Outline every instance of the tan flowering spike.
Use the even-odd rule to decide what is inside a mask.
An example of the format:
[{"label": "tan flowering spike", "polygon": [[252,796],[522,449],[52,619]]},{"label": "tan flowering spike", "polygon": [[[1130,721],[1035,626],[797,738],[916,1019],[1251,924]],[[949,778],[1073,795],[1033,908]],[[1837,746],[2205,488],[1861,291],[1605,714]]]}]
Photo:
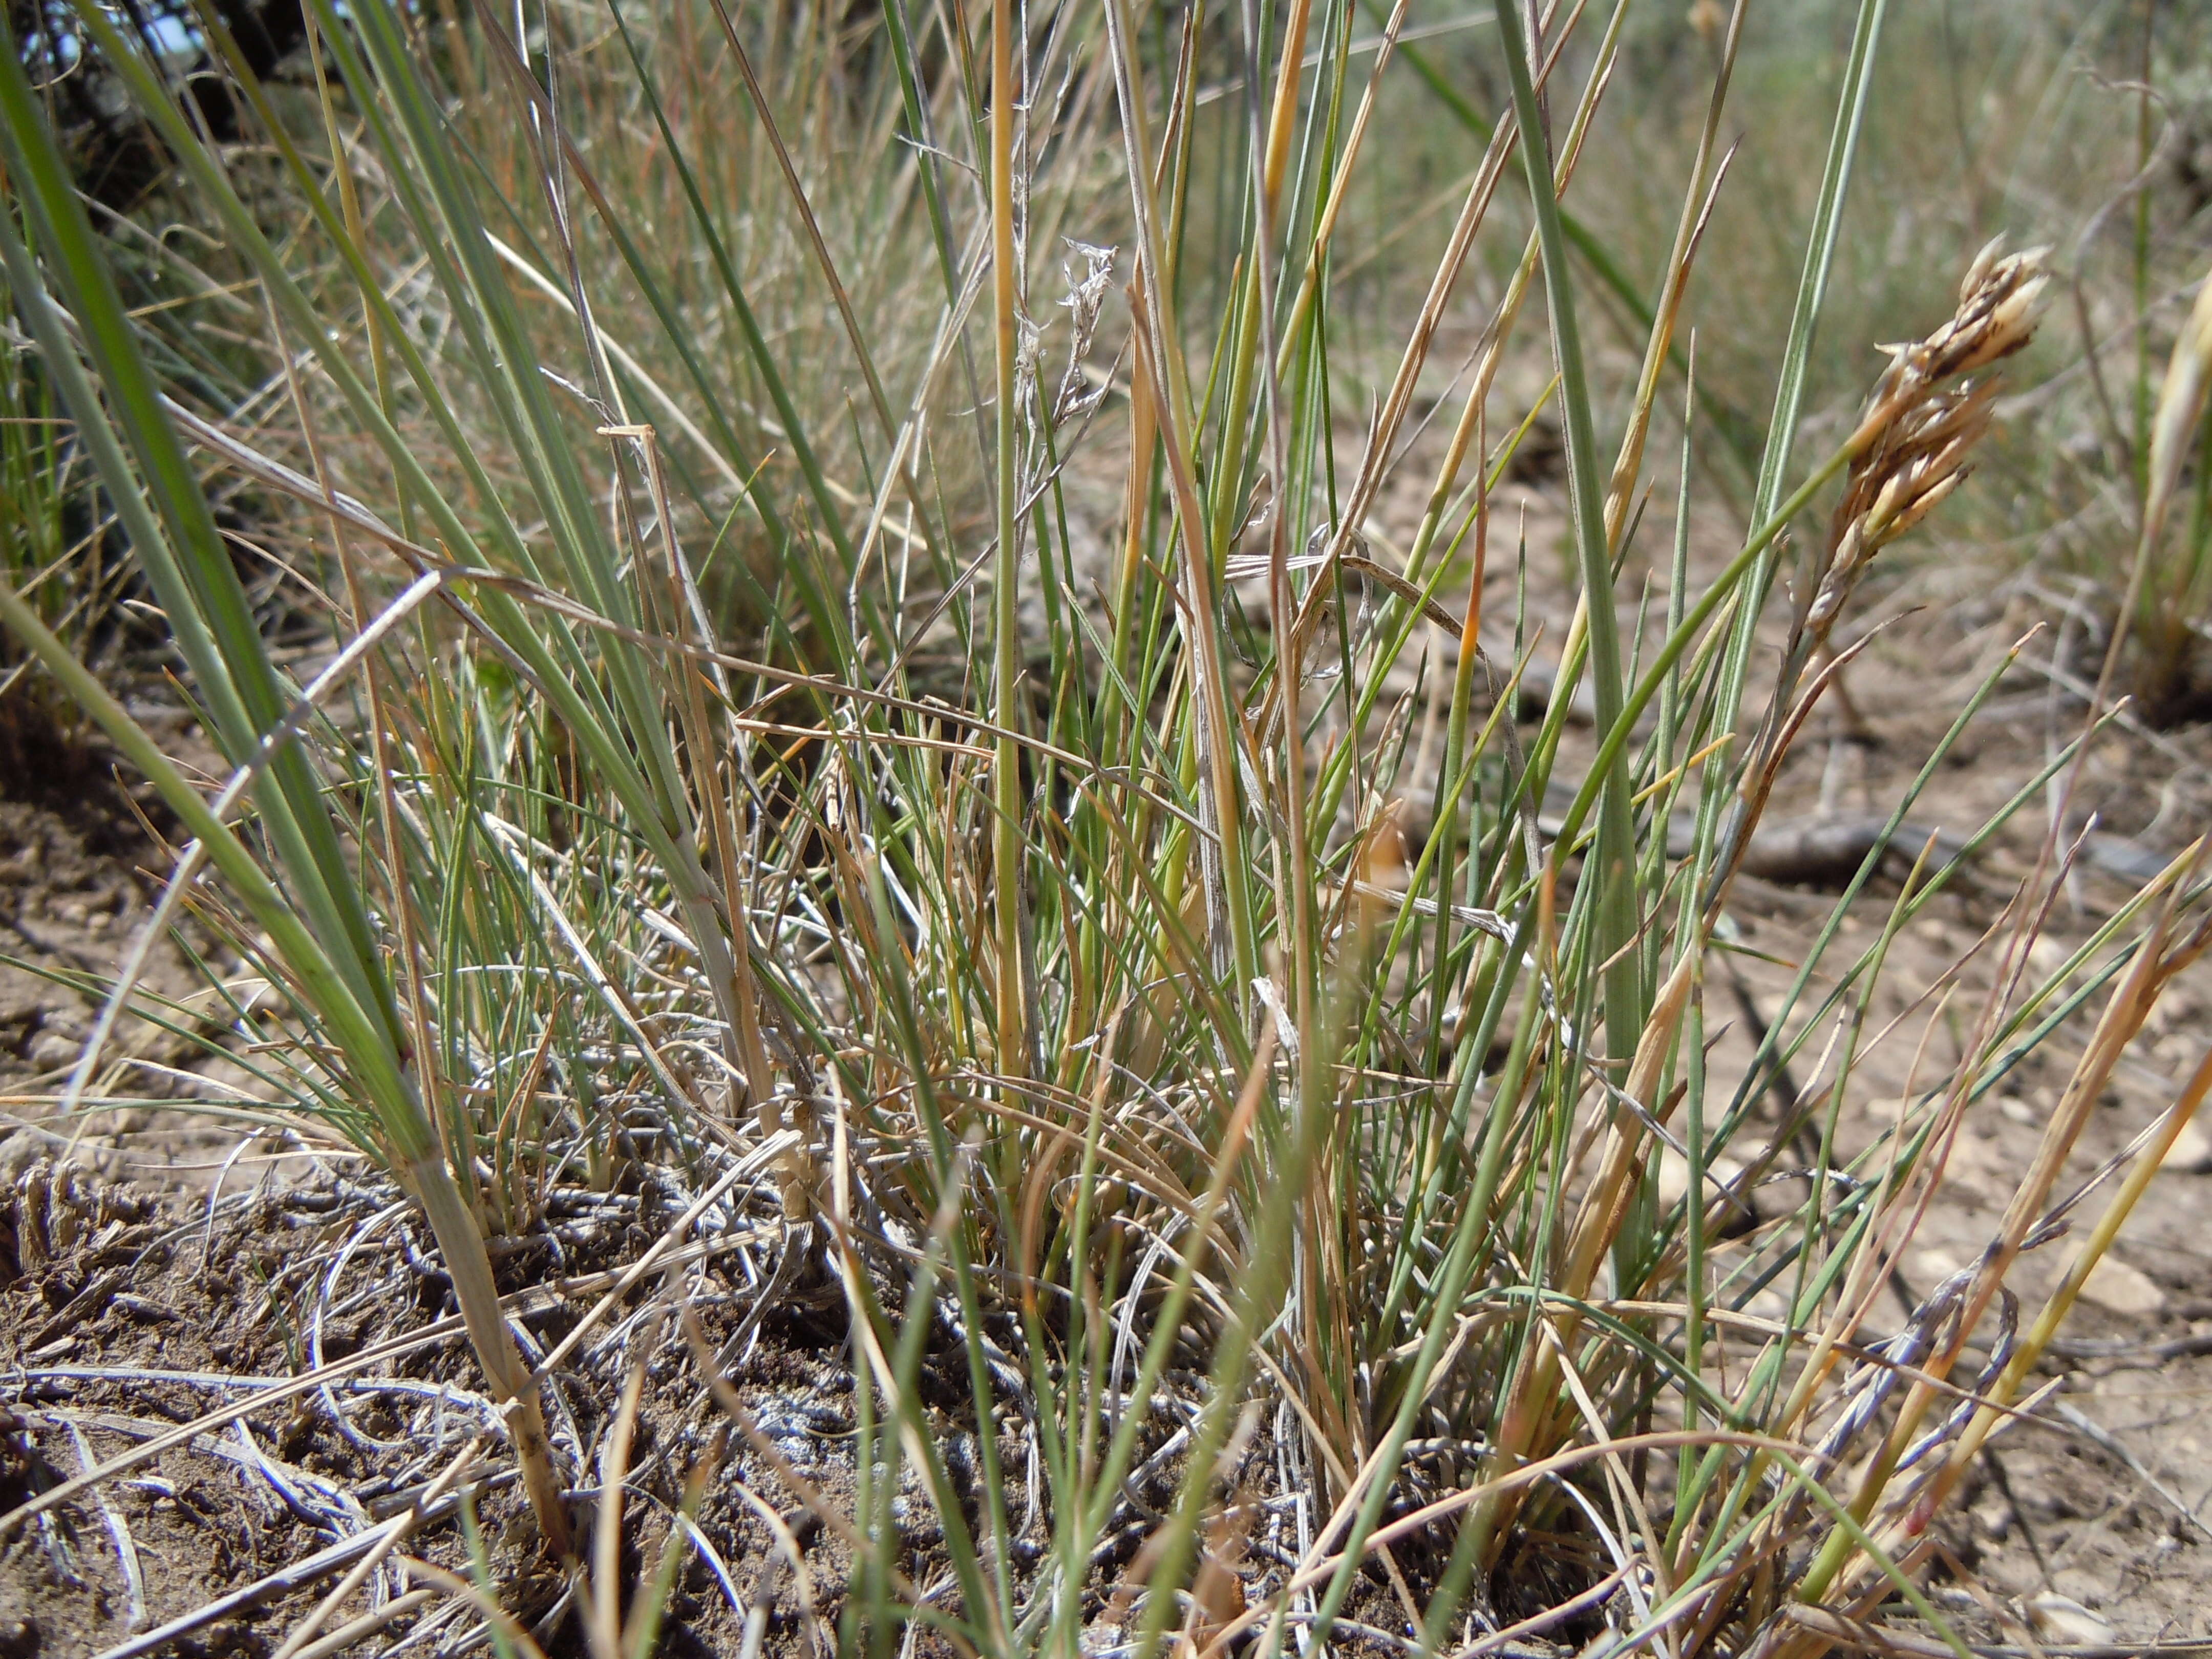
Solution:
[{"label": "tan flowering spike", "polygon": [[1827,557],[1800,629],[1800,644],[1817,645],[1826,638],[1863,570],[1880,549],[1911,531],[1962,481],[1969,453],[1990,428],[1995,382],[1966,378],[2019,351],[2032,337],[2034,307],[2048,280],[2040,248],[2001,258],[1994,243],[1982,249],[1962,282],[1959,306],[1953,318],[1923,341],[1886,347],[1892,360],[1874,389],[1864,416],[1849,443],[1854,458],[1831,526]]}]

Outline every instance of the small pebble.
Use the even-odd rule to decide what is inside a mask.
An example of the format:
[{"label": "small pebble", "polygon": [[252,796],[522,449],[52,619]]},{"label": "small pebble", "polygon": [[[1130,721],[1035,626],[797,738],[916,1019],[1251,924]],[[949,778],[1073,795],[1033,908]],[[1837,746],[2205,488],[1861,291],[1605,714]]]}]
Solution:
[{"label": "small pebble", "polygon": [[2055,1590],[2045,1590],[2033,1596],[2027,1604],[2028,1620],[2039,1635],[2060,1643],[2094,1645],[2112,1643],[2115,1632],[2108,1621],[2078,1601]]},{"label": "small pebble", "polygon": [[2212,1172],[2212,1137],[2199,1122],[2193,1121],[2182,1127],[2161,1163],[2160,1168],[2164,1172],[2200,1175]]},{"label": "small pebble", "polygon": [[58,1030],[44,1030],[34,1035],[27,1048],[26,1056],[34,1066],[42,1071],[59,1070],[74,1066],[81,1052],[81,1039]]},{"label": "small pebble", "polygon": [[2164,1291],[2142,1271],[2109,1253],[2100,1261],[2081,1287],[2082,1297],[2112,1312],[2136,1317],[2152,1317],[2163,1310],[2167,1301]]}]

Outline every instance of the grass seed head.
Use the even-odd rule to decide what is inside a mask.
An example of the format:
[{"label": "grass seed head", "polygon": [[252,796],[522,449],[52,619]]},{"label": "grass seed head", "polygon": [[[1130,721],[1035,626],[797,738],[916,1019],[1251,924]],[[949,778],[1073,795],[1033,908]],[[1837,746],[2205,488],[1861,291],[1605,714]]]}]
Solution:
[{"label": "grass seed head", "polygon": [[2039,247],[1999,258],[1994,241],[1978,253],[1962,281],[1959,305],[1953,317],[1923,341],[1887,347],[1893,362],[1876,385],[1867,413],[1850,441],[1863,467],[1871,458],[1887,428],[1956,377],[1972,374],[2019,352],[2032,337],[2035,309],[2050,277],[2043,262],[2047,250]]},{"label": "grass seed head", "polygon": [[1915,528],[1964,478],[1967,457],[1988,430],[1992,416],[1995,381],[1968,378],[2021,349],[2032,337],[2035,307],[2048,279],[2040,248],[2001,257],[1994,241],[1979,252],[1961,283],[1960,303],[1953,317],[1923,341],[1887,347],[1892,361],[1875,386],[1866,413],[1849,443],[1854,457],[1833,520],[1826,570],[1808,614],[1807,630],[1816,638],[1826,634],[1873,555]]}]

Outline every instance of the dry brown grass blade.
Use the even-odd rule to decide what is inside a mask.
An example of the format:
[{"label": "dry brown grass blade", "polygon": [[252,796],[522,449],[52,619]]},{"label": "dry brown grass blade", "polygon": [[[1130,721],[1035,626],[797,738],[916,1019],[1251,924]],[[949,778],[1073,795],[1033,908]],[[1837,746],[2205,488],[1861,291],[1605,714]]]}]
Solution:
[{"label": "dry brown grass blade", "polygon": [[1286,316],[1277,367],[1278,377],[1287,374],[1290,343],[1300,338],[1318,294],[1320,269],[1332,244],[1353,173],[1372,118],[1383,73],[1390,61],[1411,0],[1396,0],[1383,27],[1380,48],[1345,140],[1320,214],[1297,288]]},{"label": "dry brown grass blade", "polygon": [[667,1316],[665,1306],[656,1306],[650,1311],[631,1341],[633,1358],[600,1457],[600,1475],[593,1523],[590,1572],[584,1596],[584,1625],[592,1659],[623,1659],[621,1590],[622,1517],[630,1449],[645,1388],[647,1365]]},{"label": "dry brown grass blade", "polygon": [[422,1586],[392,1597],[380,1607],[364,1613],[296,1652],[295,1659],[330,1659],[355,1648],[395,1623],[422,1612],[440,1597],[437,1589]]},{"label": "dry brown grass blade", "polygon": [[[1395,463],[1397,440],[1437,331],[1477,234],[1486,216],[1516,143],[1515,124],[1502,121],[1496,130],[1437,264],[1395,374],[1367,437],[1361,463],[1329,538],[1327,556],[1332,564],[1351,550]],[[1616,8],[1555,167],[1555,188],[1563,192],[1571,179],[1590,121],[1609,79],[1625,8]],[[1318,580],[1310,586],[1286,634],[1290,643],[1279,653],[1285,663],[1303,664],[1327,605],[1332,584]],[[1535,84],[1541,94],[1573,35],[1584,0],[1576,0],[1537,71]],[[1262,732],[1273,732],[1293,690],[1279,674],[1268,689],[1255,726]],[[1502,305],[1500,325],[1493,329],[1486,368],[1492,374],[1510,325]],[[1506,303],[1516,313],[1529,279],[1524,276],[1508,295]],[[1533,276],[1537,255],[1533,234],[1522,267]],[[1562,1],[1553,0],[1543,20],[1549,32]],[[1456,458],[1447,458],[1455,477],[1466,445],[1459,443]],[[1478,374],[1475,394],[1486,396],[1489,380]]]},{"label": "dry brown grass blade", "polygon": [[[719,906],[728,938],[726,952],[702,956],[702,963],[724,969],[731,982],[718,989],[718,1001],[733,1018],[727,1046],[743,1075],[736,1105],[751,1104],[762,1140],[775,1141],[790,1127],[799,1138],[778,1162],[779,1184],[786,1220],[802,1224],[813,1214],[816,1171],[803,1127],[788,1123],[761,1029],[761,991],[754,973],[750,896],[738,855],[746,839],[733,746],[717,740],[708,703],[708,659],[679,655],[667,665],[679,693],[676,702],[694,797],[695,816],[708,825],[708,842],[720,880]],[[712,648],[714,632],[679,541],[657,440],[651,428],[603,428],[601,434],[639,445],[663,544],[668,636],[678,638],[689,625],[702,647]],[[732,702],[726,678],[714,665],[718,703],[726,708]],[[652,562],[640,546],[633,567],[641,578]]]},{"label": "dry brown grass blade", "polygon": [[1616,554],[1639,476],[1661,374],[1672,352],[1690,273],[1735,153],[1734,146],[1714,165],[1723,114],[1735,70],[1748,0],[1735,0],[1722,41],[1706,112],[1651,329],[1648,336],[1628,428],[1624,436],[1607,495],[1607,544]]},{"label": "dry brown grass blade", "polygon": [[[1221,660],[1211,554],[1206,544],[1204,514],[1185,429],[1170,406],[1158,409],[1159,429],[1181,527],[1183,586],[1176,595],[1191,646],[1192,696],[1200,706],[1203,738],[1200,760],[1209,788],[1202,798],[1211,811],[1200,839],[1200,855],[1208,909],[1209,935],[1218,956],[1230,942],[1231,920],[1223,868],[1226,842],[1236,836],[1242,812],[1235,779],[1238,759],[1237,735],[1229,714],[1229,690]],[[1161,366],[1166,339],[1144,290],[1130,290],[1139,354],[1153,386],[1169,383]]]},{"label": "dry brown grass blade", "polygon": [[[1650,1141],[1642,1120],[1616,1107],[1601,1167],[1583,1201],[1560,1281],[1565,1296],[1577,1300],[1586,1297],[1623,1219]],[[1493,1450],[1484,1466],[1490,1470],[1511,1469],[1531,1454],[1553,1419],[1562,1348],[1580,1325],[1579,1317],[1568,1313],[1544,1319],[1547,1337],[1527,1344],[1507,1389]],[[1698,958],[1686,951],[1657,994],[1624,1091],[1632,1100],[1647,1100],[1657,1080],[1694,982]],[[1492,1483],[1496,1492],[1486,1501],[1482,1523],[1492,1550],[1502,1547],[1521,1489]]]},{"label": "dry brown grass blade", "polygon": [[898,427],[846,286],[821,232],[819,223],[768,100],[730,15],[726,0],[712,0],[713,9],[770,146],[816,261],[828,285],[849,343],[867,386],[873,410],[887,440],[894,438]]},{"label": "dry brown grass blade", "polygon": [[1863,1652],[1894,1656],[1898,1659],[1955,1659],[1951,1650],[1943,1643],[1908,1632],[1872,1626],[1860,1620],[1849,1618],[1824,1607],[1798,1603],[1784,1608],[1782,1617],[1787,1622],[1840,1646]]}]

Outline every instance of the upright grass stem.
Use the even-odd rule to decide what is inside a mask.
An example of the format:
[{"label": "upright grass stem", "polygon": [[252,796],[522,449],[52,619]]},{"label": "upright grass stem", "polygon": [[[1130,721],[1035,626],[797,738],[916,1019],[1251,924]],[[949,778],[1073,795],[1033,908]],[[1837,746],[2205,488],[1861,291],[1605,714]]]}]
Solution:
[{"label": "upright grass stem", "polygon": [[1011,0],[994,0],[992,15],[990,197],[997,381],[996,461],[997,541],[994,592],[994,675],[995,720],[1000,729],[993,769],[993,865],[998,1067],[1009,1079],[1027,1075],[1028,1063],[1020,913],[1024,847],[1018,745],[1012,734],[1021,725],[1018,588],[1020,481],[1018,455],[1018,279],[1014,212],[1015,9]]},{"label": "upright grass stem", "polygon": [[1174,306],[1175,277],[1157,207],[1141,76],[1127,0],[1106,0],[1106,16],[1139,250],[1139,282],[1132,295],[1136,344],[1154,394],[1158,426],[1184,562],[1180,623],[1187,646],[1194,718],[1176,739],[1201,778],[1206,806],[1197,851],[1216,949],[1225,941],[1236,1002],[1246,1006],[1259,965],[1249,870],[1245,866],[1246,832],[1237,781],[1239,742],[1222,656],[1217,586],[1204,500],[1193,461],[1196,428]]},{"label": "upright grass stem", "polygon": [[[1565,241],[1553,184],[1549,143],[1530,75],[1528,46],[1514,0],[1494,0],[1520,136],[1521,155],[1535,213],[1559,378],[1574,532],[1579,553],[1598,728],[1611,732],[1619,723],[1623,706],[1623,659],[1598,469],[1594,422]],[[1611,1058],[1622,1063],[1633,1056],[1644,1027],[1645,992],[1638,954],[1627,948],[1638,926],[1629,781],[1625,757],[1617,753],[1601,773],[1595,878],[1598,887],[1596,946],[1605,969],[1605,1017]]]}]

